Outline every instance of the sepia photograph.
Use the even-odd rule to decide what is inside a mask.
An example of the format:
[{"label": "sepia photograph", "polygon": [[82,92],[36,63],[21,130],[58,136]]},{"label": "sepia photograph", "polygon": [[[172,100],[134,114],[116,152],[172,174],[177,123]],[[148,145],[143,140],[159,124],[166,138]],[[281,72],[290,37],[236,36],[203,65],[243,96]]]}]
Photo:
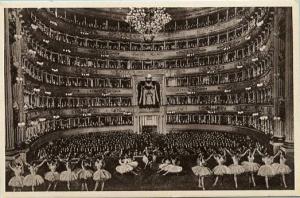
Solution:
[{"label": "sepia photograph", "polygon": [[22,196],[21,192],[31,193],[35,195],[59,192],[61,196],[65,193],[92,193],[99,196],[106,192],[127,192],[170,192],[173,197],[178,192],[196,192],[196,196],[217,192],[240,192],[244,196],[258,193],[289,192],[295,196],[297,176],[296,169],[294,122],[294,78],[295,52],[295,20],[293,16],[297,10],[292,6],[236,6],[232,4],[226,7],[216,6],[155,6],[136,5],[119,6],[87,6],[73,7],[70,3],[63,6],[3,7],[3,83],[3,126],[5,157],[3,182],[6,194]]}]

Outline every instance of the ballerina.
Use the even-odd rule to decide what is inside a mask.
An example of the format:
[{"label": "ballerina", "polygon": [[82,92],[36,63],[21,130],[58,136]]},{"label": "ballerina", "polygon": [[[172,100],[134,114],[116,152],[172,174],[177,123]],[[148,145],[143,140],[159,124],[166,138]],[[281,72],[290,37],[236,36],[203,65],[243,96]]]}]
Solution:
[{"label": "ballerina", "polygon": [[45,181],[46,179],[49,183],[47,190],[48,192],[53,184],[53,190],[55,190],[57,185],[57,181],[58,182],[60,178],[60,174],[56,171],[57,166],[57,162],[47,162],[48,167],[50,171],[45,174]]},{"label": "ballerina", "polygon": [[214,184],[213,182],[213,186],[214,188],[217,184],[219,177],[221,177],[223,182],[223,176],[226,174],[230,174],[230,169],[226,166],[222,164],[225,162],[225,156],[226,154],[224,149],[224,153],[223,155],[219,154],[216,154],[213,156],[216,161],[218,164],[215,168],[214,166],[213,172],[215,176],[216,174],[216,178]]},{"label": "ballerina", "polygon": [[129,173],[130,172],[134,174],[134,175],[138,175],[138,174],[134,172],[133,167],[128,164],[129,160],[128,162],[128,159],[122,158],[124,159],[120,158],[119,160],[119,164],[121,164],[116,167],[116,171],[121,174]]},{"label": "ballerina", "polygon": [[285,188],[287,188],[286,180],[285,179],[285,175],[290,173],[292,171],[289,166],[285,164],[287,159],[284,152],[280,150],[279,153],[280,153],[279,157],[280,155],[279,161],[280,159],[279,163],[273,163],[272,166],[274,168],[275,172],[275,174],[280,174],[281,176],[281,184],[283,183]]},{"label": "ballerina", "polygon": [[138,166],[138,162],[134,159],[133,155],[132,157],[129,157],[127,158],[128,164],[129,165],[133,167],[133,169],[136,169]]},{"label": "ballerina", "polygon": [[144,164],[144,168],[142,169],[146,169],[146,168],[149,164],[149,154],[147,150],[146,149],[143,151],[143,155],[142,160]]},{"label": "ballerina", "polygon": [[245,172],[245,170],[243,166],[239,165],[239,160],[249,152],[249,150],[247,150],[242,154],[234,152],[230,152],[229,150],[225,149],[226,152],[231,156],[233,163],[234,164],[232,164],[228,167],[230,170],[230,174],[233,174],[234,178],[235,186],[236,190],[238,188],[238,184],[237,175],[239,175]]},{"label": "ballerina", "polygon": [[266,151],[265,154],[264,154],[257,149],[258,154],[262,156],[262,160],[264,163],[264,165],[260,166],[259,170],[258,171],[257,175],[265,177],[265,184],[267,189],[269,189],[269,177],[271,177],[275,175],[276,173],[274,167],[272,165],[274,158],[278,156],[279,154],[279,152],[275,153],[277,154],[273,156],[269,155]]},{"label": "ballerina", "polygon": [[255,148],[254,150],[251,154],[251,151],[249,150],[247,158],[248,158],[248,161],[244,161],[241,163],[245,170],[249,175],[249,183],[250,185],[252,181],[253,187],[256,187],[256,181],[255,183],[254,173],[258,171],[260,167],[260,165],[259,164],[254,162],[254,157],[256,150]]},{"label": "ballerina", "polygon": [[73,181],[77,180],[77,176],[73,170],[72,172],[71,163],[72,162],[62,160],[62,159],[59,160],[65,163],[66,170],[62,172],[61,171],[60,177],[60,181],[67,182],[67,188],[70,192],[71,189],[70,182]]},{"label": "ballerina", "polygon": [[88,161],[82,160],[81,163],[81,168],[77,174],[79,179],[80,179],[81,185],[81,190],[84,191],[84,190],[88,191],[88,189],[87,180],[93,176],[93,175],[92,171],[87,168],[91,166],[91,163],[86,162]]},{"label": "ballerina", "polygon": [[168,174],[169,173],[180,173],[182,171],[182,167],[178,165],[178,161],[179,162],[176,158],[172,158],[174,159],[171,159],[171,163],[169,164],[165,167],[164,166],[164,170],[167,171],[163,174],[164,176]]},{"label": "ballerina", "polygon": [[21,190],[23,187],[24,176],[21,175],[23,168],[22,164],[18,163],[16,163],[15,167],[12,167],[11,164],[8,164],[9,168],[13,171],[15,176],[10,179],[8,185],[12,187],[14,192],[17,191],[21,191]]},{"label": "ballerina", "polygon": [[198,176],[198,187],[201,188],[201,186],[203,190],[205,190],[204,179],[204,177],[208,176],[212,174],[212,172],[209,168],[205,166],[206,162],[214,155],[212,154],[206,159],[205,160],[202,154],[203,153],[199,153],[197,160],[197,165],[193,167],[192,168],[193,173],[197,176]]},{"label": "ballerina", "polygon": [[171,162],[169,158],[164,158],[162,161],[162,162],[159,166],[158,168],[160,169],[156,172],[159,173],[163,171],[166,171],[165,167],[166,168],[169,164],[170,166]]},{"label": "ballerina", "polygon": [[96,191],[100,182],[101,182],[101,191],[103,191],[105,182],[106,181],[112,178],[111,174],[106,170],[102,168],[106,165],[105,164],[104,162],[102,158],[102,160],[97,159],[95,163],[95,166],[97,170],[95,171],[93,175],[93,179],[96,183],[95,184],[94,191]]},{"label": "ballerina", "polygon": [[35,161],[32,165],[26,162],[25,161],[25,165],[27,165],[30,172],[30,174],[25,177],[24,180],[24,186],[32,187],[31,188],[33,192],[35,190],[35,186],[38,186],[44,183],[44,179],[39,175],[35,173],[39,170],[37,169],[42,166],[46,161],[47,160],[43,160],[40,164],[36,165]]}]

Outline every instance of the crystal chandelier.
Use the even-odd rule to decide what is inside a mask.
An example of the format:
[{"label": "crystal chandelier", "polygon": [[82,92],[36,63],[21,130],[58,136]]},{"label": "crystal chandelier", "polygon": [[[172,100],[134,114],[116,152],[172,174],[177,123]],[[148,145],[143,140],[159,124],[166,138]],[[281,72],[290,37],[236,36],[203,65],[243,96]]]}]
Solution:
[{"label": "crystal chandelier", "polygon": [[166,13],[166,9],[164,8],[130,8],[130,10],[127,15],[125,21],[129,24],[138,32],[143,35],[145,40],[153,40],[154,36],[169,22],[171,21],[171,17],[170,14]]}]

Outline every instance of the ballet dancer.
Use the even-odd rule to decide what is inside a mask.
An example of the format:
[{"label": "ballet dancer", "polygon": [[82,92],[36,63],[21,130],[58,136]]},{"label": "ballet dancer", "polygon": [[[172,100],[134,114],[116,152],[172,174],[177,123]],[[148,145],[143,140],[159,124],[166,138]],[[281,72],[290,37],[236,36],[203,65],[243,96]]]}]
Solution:
[{"label": "ballet dancer", "polygon": [[223,176],[226,174],[230,174],[230,169],[226,166],[222,164],[225,162],[226,152],[224,149],[223,154],[224,155],[218,154],[214,154],[213,156],[216,161],[218,164],[218,165],[214,167],[213,172],[215,176],[216,174],[216,178],[214,184],[213,182],[213,187],[215,187],[216,186],[220,176],[222,181],[221,183],[223,184]]},{"label": "ballet dancer", "polygon": [[133,167],[128,164],[129,160],[128,162],[128,159],[124,158],[121,157],[119,160],[119,164],[121,164],[117,166],[116,169],[117,172],[123,175],[123,174],[131,172],[129,173],[131,173],[135,175],[139,175],[138,174],[134,172]]},{"label": "ballet dancer", "polygon": [[164,166],[165,173],[162,175],[164,176],[170,173],[177,173],[177,174],[181,172],[182,171],[182,167],[177,164],[179,164],[179,160],[175,158],[172,158],[171,160],[171,164],[170,164],[165,167]]},{"label": "ballet dancer", "polygon": [[271,177],[275,175],[276,173],[274,167],[272,165],[274,158],[278,156],[279,154],[279,152],[276,153],[276,155],[272,156],[266,152],[264,154],[260,151],[257,149],[258,154],[262,156],[262,160],[264,163],[264,165],[260,166],[259,170],[258,171],[257,175],[265,177],[265,184],[267,189],[269,189],[269,177]]},{"label": "ballet dancer", "polygon": [[149,154],[147,150],[146,149],[143,151],[143,155],[142,160],[144,164],[144,168],[142,169],[146,169],[146,168],[149,164]]},{"label": "ballet dancer", "polygon": [[8,165],[11,170],[13,171],[15,176],[10,179],[8,185],[9,186],[11,186],[14,192],[17,191],[21,191],[21,190],[23,187],[24,176],[21,175],[23,168],[22,164],[18,163],[17,162],[13,168],[10,163]]},{"label": "ballet dancer", "polygon": [[165,169],[169,164],[170,166],[171,162],[169,158],[164,158],[163,160],[162,158],[162,163],[158,166],[159,170],[156,172],[159,173],[167,170]]},{"label": "ballet dancer", "polygon": [[93,179],[96,183],[95,184],[94,191],[96,191],[99,185],[100,182],[101,184],[101,191],[105,190],[104,189],[104,185],[107,180],[111,179],[111,174],[106,170],[102,168],[105,166],[105,161],[104,163],[103,159],[97,159],[95,162],[96,171],[95,171],[93,175]]},{"label": "ballet dancer", "polygon": [[138,167],[138,163],[132,155],[131,157],[127,157],[128,166],[129,165],[133,167],[133,169],[137,169]]},{"label": "ballet dancer", "polygon": [[239,175],[245,172],[245,170],[243,166],[239,165],[239,160],[249,152],[249,150],[246,150],[243,154],[236,152],[231,152],[227,149],[224,150],[231,156],[233,163],[228,167],[230,170],[230,175],[231,173],[234,177],[235,188],[237,189],[238,187],[238,180],[237,175]]},{"label": "ballet dancer", "polygon": [[292,171],[288,165],[286,165],[286,161],[287,159],[284,152],[280,150],[279,153],[280,153],[279,158],[279,163],[273,163],[272,165],[275,171],[275,174],[277,174],[281,175],[281,185],[283,182],[284,188],[287,188],[288,187],[286,183],[285,176],[287,174],[291,173],[291,171]]},{"label": "ballet dancer", "polygon": [[81,168],[77,174],[79,179],[80,179],[81,186],[81,190],[84,191],[84,190],[88,191],[88,187],[87,183],[88,179],[92,177],[93,175],[92,171],[87,168],[90,167],[91,167],[91,163],[86,161],[87,160],[82,160],[81,163]]},{"label": "ballet dancer", "polygon": [[197,160],[197,165],[193,167],[192,168],[193,173],[197,176],[198,176],[198,187],[201,188],[201,186],[203,190],[205,190],[204,179],[207,175],[208,176],[212,174],[212,172],[209,168],[205,166],[206,162],[214,155],[212,154],[206,159],[205,160],[202,153],[199,153]]},{"label": "ballet dancer", "polygon": [[47,164],[50,171],[48,171],[45,175],[45,181],[46,179],[49,183],[47,190],[48,192],[53,184],[53,190],[55,190],[57,185],[57,181],[58,182],[60,178],[60,174],[56,171],[57,166],[57,162],[50,161],[52,162],[49,163],[48,161]]},{"label": "ballet dancer", "polygon": [[44,183],[44,180],[40,175],[36,174],[38,170],[38,168],[42,166],[46,161],[47,160],[44,160],[39,164],[38,165],[34,162],[33,161],[32,165],[26,162],[25,163],[25,164],[28,168],[30,172],[30,174],[25,177],[24,180],[24,186],[32,187],[31,188],[33,192],[35,190],[35,186],[38,186]]},{"label": "ballet dancer", "polygon": [[252,152],[249,150],[247,158],[248,158],[248,161],[244,161],[241,163],[245,170],[249,175],[249,185],[253,184],[253,187],[256,187],[256,184],[254,174],[256,172],[259,170],[260,166],[259,164],[254,162],[255,157],[254,157],[256,150],[255,148],[253,152]]},{"label": "ballet dancer", "polygon": [[66,182],[67,184],[67,188],[70,192],[71,189],[71,185],[69,184],[73,181],[77,180],[77,176],[75,172],[73,170],[72,172],[71,163],[69,160],[65,161],[66,160],[58,159],[66,164],[65,165],[66,170],[62,172],[61,171],[60,177],[60,181]]}]

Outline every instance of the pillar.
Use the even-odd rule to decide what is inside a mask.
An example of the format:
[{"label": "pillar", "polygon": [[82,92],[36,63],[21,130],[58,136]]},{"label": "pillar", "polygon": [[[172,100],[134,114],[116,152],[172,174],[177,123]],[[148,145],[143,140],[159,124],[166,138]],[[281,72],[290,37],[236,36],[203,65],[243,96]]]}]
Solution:
[{"label": "pillar", "polygon": [[10,52],[10,48],[9,37],[13,35],[9,35],[9,25],[8,12],[8,8],[4,9],[5,13],[4,12],[5,18],[5,25],[4,23],[5,29],[5,51],[4,49],[5,55],[5,61],[4,59],[5,71],[4,69],[5,75],[4,74],[5,80],[5,123],[6,129],[5,138],[6,136],[5,149],[7,151],[14,150],[15,146],[15,135],[13,119],[13,110],[12,89],[11,71]]},{"label": "pillar", "polygon": [[280,16],[279,17],[280,12],[280,8],[275,8],[274,20],[274,24],[273,34],[271,38],[272,40],[274,50],[273,51],[273,101],[274,99],[273,107],[274,111],[273,112],[273,127],[274,125],[273,138],[272,140],[273,144],[274,152],[276,152],[280,146],[282,146],[284,142],[284,133],[282,125],[282,116],[280,113],[280,107],[282,98],[281,91],[282,93],[281,78],[282,78],[281,74],[279,57],[280,51],[280,38],[279,36],[280,32],[279,28]]},{"label": "pillar", "polygon": [[292,8],[286,8],[285,23],[285,61],[284,65],[285,73],[285,78],[284,82],[285,90],[284,94],[285,102],[285,119],[284,128],[285,142],[285,146],[288,148],[293,148],[294,136],[294,125],[293,127],[294,120],[294,116],[293,118],[294,113],[293,108],[294,108],[293,101],[293,51],[292,18]]}]

